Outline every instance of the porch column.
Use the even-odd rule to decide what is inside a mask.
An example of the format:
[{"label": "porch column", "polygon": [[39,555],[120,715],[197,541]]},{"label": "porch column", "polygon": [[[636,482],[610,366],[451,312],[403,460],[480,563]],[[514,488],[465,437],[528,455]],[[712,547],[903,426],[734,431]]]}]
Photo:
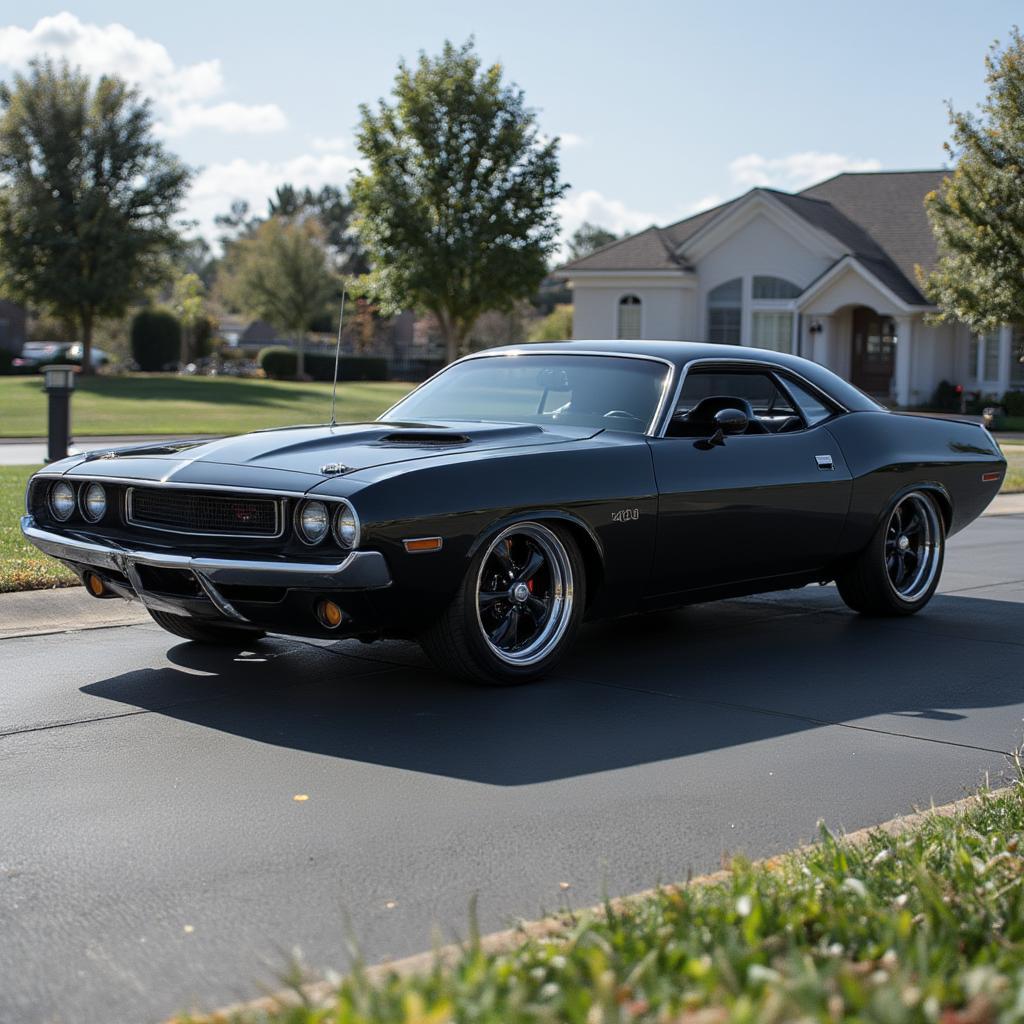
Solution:
[{"label": "porch column", "polygon": [[821,330],[811,336],[813,340],[811,357],[814,361],[830,369],[829,363],[831,351],[831,336],[833,329],[832,316],[821,316],[813,315],[808,318],[810,324],[816,323],[821,325]]},{"label": "porch column", "polygon": [[1013,328],[1009,325],[1003,325],[999,331],[998,391],[1000,398],[1010,387],[1010,380]]},{"label": "porch column", "polygon": [[893,384],[893,396],[898,406],[905,407],[910,406],[912,392],[911,385],[912,363],[913,321],[912,317],[895,317],[897,335],[896,354]]}]

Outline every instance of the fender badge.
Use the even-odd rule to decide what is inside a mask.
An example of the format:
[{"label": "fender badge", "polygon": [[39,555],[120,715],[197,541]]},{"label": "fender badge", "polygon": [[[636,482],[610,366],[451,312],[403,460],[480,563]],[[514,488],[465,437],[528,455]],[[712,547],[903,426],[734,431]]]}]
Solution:
[{"label": "fender badge", "polygon": [[339,463],[328,463],[320,467],[320,472],[324,475],[331,475],[342,474],[348,471],[348,467]]}]

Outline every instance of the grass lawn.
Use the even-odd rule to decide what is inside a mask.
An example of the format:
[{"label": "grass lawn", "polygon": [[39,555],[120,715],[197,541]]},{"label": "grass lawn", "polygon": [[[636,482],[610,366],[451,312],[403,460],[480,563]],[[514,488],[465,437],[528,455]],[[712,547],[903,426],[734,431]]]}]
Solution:
[{"label": "grass lawn", "polygon": [[[331,385],[323,383],[299,383],[220,377],[181,377],[173,375],[138,375],[123,377],[78,378],[72,404],[72,429],[77,436],[136,434],[244,433],[250,430],[304,423],[324,422],[329,418]],[[40,375],[0,377],[0,437],[44,436],[46,432],[46,397],[41,388]],[[411,385],[399,382],[343,382],[338,385],[338,420],[356,421],[374,418],[408,391]]]},{"label": "grass lawn", "polygon": [[24,511],[24,492],[27,479],[38,467],[0,466],[0,592],[43,589],[77,584],[77,577],[57,561],[43,554],[23,540],[20,530],[19,520]]},{"label": "grass lawn", "polygon": [[1003,443],[1002,449],[1008,463],[1007,475],[1002,488],[1002,493],[1015,493],[1024,492],[1024,444],[1018,445],[1007,444]]},{"label": "grass lawn", "polygon": [[337,984],[329,1003],[258,1011],[229,1019],[266,1024],[335,1024],[480,1022],[484,1024],[728,1024],[784,1024],[788,1022],[991,1024],[1024,1020],[1024,787],[1019,782],[950,816],[929,815],[898,837],[879,830],[855,845],[822,832],[818,846],[755,866],[736,862],[723,881],[675,887],[588,913],[555,918],[546,931],[494,951],[472,939],[457,957],[416,975],[357,971]]}]

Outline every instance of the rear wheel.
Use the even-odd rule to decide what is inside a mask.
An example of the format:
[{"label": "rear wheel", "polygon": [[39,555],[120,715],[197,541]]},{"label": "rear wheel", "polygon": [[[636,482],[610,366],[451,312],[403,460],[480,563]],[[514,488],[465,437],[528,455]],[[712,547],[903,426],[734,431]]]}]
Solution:
[{"label": "rear wheel", "polygon": [[155,622],[166,631],[184,639],[204,644],[239,647],[248,641],[258,640],[265,635],[262,631],[220,625],[216,623],[208,623],[188,617],[149,609],[149,613]]},{"label": "rear wheel", "polygon": [[902,616],[916,613],[929,602],[939,582],[944,558],[945,529],[943,518],[934,498],[926,492],[916,491],[902,497],[879,527],[868,546],[846,572],[836,578],[839,592],[847,605],[858,612],[871,615]]},{"label": "rear wheel", "polygon": [[584,568],[577,545],[567,531],[538,522],[522,522],[500,531],[472,560],[456,598],[420,640],[426,652],[440,669],[487,685],[512,685],[532,681],[551,671],[571,645],[581,621],[584,603]]}]

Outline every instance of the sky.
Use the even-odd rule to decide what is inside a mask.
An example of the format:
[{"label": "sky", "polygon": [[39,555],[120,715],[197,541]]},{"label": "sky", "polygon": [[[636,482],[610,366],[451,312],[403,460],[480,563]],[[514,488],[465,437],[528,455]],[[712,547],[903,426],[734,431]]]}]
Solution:
[{"label": "sky", "polygon": [[948,125],[945,100],[961,109],[975,106],[984,96],[984,56],[993,41],[1006,39],[1022,8],[1003,0],[808,2],[672,2],[579,0],[495,2],[296,0],[290,3],[178,0],[174,3],[78,2],[66,8],[21,0],[0,8],[0,79],[9,80],[34,54],[65,58],[92,74],[115,73],[137,83],[151,97],[163,141],[197,172],[185,214],[212,240],[214,216],[240,197],[262,212],[273,188],[286,180],[298,185],[344,184],[360,161],[353,139],[361,105],[388,95],[398,61],[438,52],[446,38],[458,43],[473,35],[484,63],[500,62],[508,78],[522,87],[545,133],[562,137],[562,174],[572,187],[558,209],[566,236],[586,219],[620,233],[676,220],[759,185],[795,190],[843,170],[912,169],[944,166]]}]

